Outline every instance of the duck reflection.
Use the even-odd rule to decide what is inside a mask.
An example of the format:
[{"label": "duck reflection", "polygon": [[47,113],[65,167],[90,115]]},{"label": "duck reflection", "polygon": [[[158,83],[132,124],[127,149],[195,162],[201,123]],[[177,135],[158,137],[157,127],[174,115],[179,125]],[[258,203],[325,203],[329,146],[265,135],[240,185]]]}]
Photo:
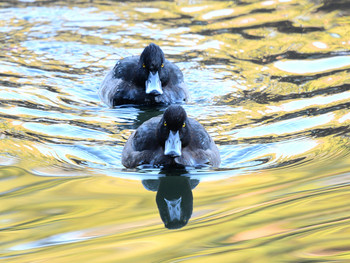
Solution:
[{"label": "duck reflection", "polygon": [[134,122],[133,129],[136,129],[142,124],[148,120],[161,114],[165,111],[166,107],[164,106],[155,106],[151,108],[149,107],[140,106],[136,108],[140,109],[139,110],[137,114],[136,119]]},{"label": "duck reflection", "polygon": [[178,171],[173,171],[169,172],[166,172],[164,176],[157,179],[150,179],[142,180],[143,186],[148,190],[153,191],[157,191],[156,201],[161,218],[166,228],[171,229],[176,229],[181,228],[186,225],[191,217],[193,209],[193,199],[192,190],[199,184],[199,180],[190,178],[186,176]]}]

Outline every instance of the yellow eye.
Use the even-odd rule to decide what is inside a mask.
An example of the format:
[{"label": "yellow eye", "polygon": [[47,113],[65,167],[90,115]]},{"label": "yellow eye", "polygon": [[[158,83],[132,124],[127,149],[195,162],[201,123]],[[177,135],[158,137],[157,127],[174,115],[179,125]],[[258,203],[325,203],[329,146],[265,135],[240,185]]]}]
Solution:
[{"label": "yellow eye", "polygon": [[164,66],[164,64],[161,64],[162,69]]},{"label": "yellow eye", "polygon": [[143,68],[147,67],[144,65],[146,64],[141,65],[143,66]]},{"label": "yellow eye", "polygon": [[186,125],[186,123],[183,123],[182,127],[184,128]]},{"label": "yellow eye", "polygon": [[167,126],[167,124],[168,123],[164,122],[164,126]]}]

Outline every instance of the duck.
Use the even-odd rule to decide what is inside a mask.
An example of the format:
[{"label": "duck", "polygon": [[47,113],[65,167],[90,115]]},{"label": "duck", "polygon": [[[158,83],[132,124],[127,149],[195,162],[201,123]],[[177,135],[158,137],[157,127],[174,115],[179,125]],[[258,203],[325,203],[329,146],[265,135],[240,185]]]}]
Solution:
[{"label": "duck", "polygon": [[192,190],[201,182],[197,179],[189,177],[185,174],[188,172],[180,169],[174,169],[172,170],[163,170],[159,173],[163,175],[156,179],[143,179],[142,183],[146,190],[157,192],[156,197],[156,202],[160,216],[166,228],[171,229],[178,229],[184,227],[188,222],[191,217],[193,209],[193,197]]},{"label": "duck", "polygon": [[196,120],[188,117],[186,112],[182,106],[177,104],[168,106],[163,115],[151,118],[138,127],[131,135],[126,142],[122,151],[122,164],[127,168],[134,168],[147,166],[156,167],[161,167],[165,169],[172,168],[180,168],[193,167],[198,168],[207,166],[218,167],[220,163],[220,154],[218,148],[203,126]]},{"label": "duck", "polygon": [[119,105],[129,104],[142,105],[167,105],[177,103],[182,103],[188,101],[189,97],[182,72],[176,65],[166,59],[162,50],[158,45],[151,43],[143,50],[140,56],[130,56],[119,60],[111,70],[107,74],[102,82],[98,92],[100,98],[107,106],[112,107]]}]

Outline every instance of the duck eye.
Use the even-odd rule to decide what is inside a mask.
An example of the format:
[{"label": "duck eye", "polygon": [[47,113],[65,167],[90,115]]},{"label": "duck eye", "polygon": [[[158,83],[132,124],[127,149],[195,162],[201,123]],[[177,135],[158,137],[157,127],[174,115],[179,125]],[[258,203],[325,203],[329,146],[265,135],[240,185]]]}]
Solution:
[{"label": "duck eye", "polygon": [[183,123],[182,127],[184,128],[186,125],[186,123]]},{"label": "duck eye", "polygon": [[161,65],[162,69],[164,66],[163,62]]},{"label": "duck eye", "polygon": [[143,66],[143,68],[147,67],[144,65],[146,64],[141,65]]},{"label": "duck eye", "polygon": [[167,124],[168,123],[164,122],[164,126],[167,126]]}]

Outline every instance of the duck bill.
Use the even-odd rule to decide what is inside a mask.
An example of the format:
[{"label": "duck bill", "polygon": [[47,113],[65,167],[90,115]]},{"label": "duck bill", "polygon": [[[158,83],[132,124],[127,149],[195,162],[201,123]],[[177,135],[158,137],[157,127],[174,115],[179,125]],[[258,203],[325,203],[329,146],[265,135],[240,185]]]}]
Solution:
[{"label": "duck bill", "polygon": [[173,157],[177,157],[181,156],[181,142],[179,134],[179,131],[174,131],[170,130],[168,138],[165,143],[165,147],[164,154],[165,155]]},{"label": "duck bill", "polygon": [[180,221],[181,219],[181,205],[182,197],[179,198],[174,200],[167,200],[165,197],[164,199],[167,205],[169,217],[171,222],[176,221]]},{"label": "duck bill", "polygon": [[163,94],[163,92],[161,82],[159,76],[158,71],[154,74],[151,72],[149,72],[149,74],[148,78],[145,83],[146,89],[146,93],[148,94],[155,95],[159,95]]}]

